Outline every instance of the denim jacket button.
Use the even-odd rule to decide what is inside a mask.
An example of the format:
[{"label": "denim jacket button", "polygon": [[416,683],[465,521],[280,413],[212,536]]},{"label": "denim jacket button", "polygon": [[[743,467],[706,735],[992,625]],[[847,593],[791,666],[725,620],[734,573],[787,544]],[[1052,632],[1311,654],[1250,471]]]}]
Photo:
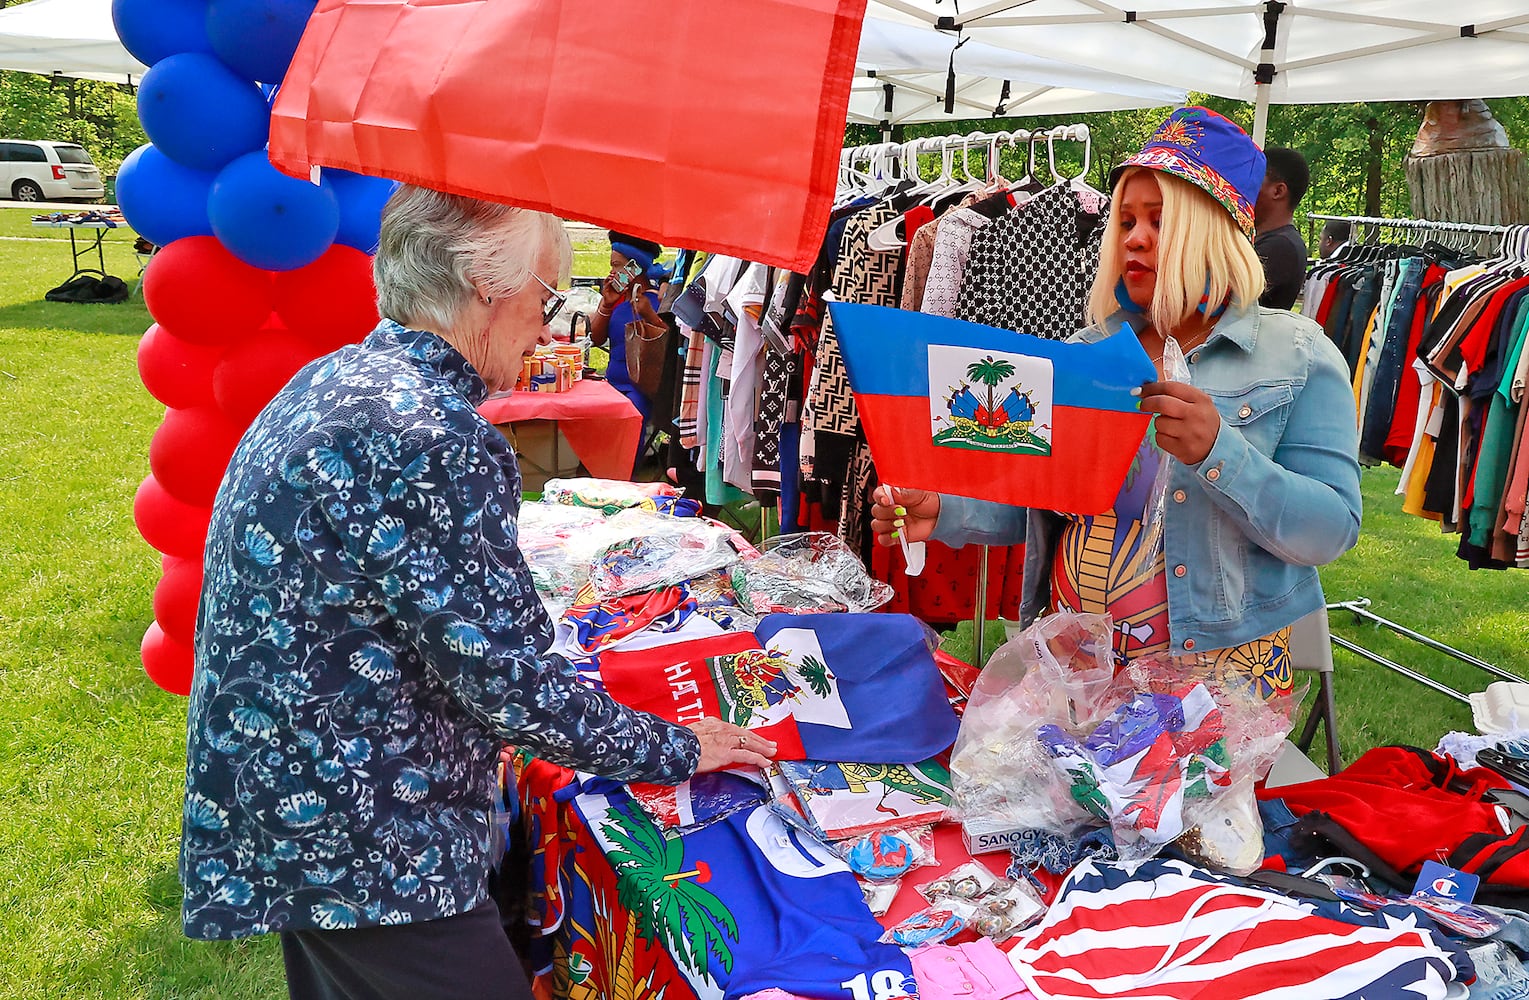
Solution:
[{"label": "denim jacket button", "polygon": [[1196,644],[1194,639],[1186,639],[1183,644],[1184,650],[1193,650]]},{"label": "denim jacket button", "polygon": [[1173,498],[1176,503],[1184,503],[1187,498],[1186,492],[1183,489],[1174,491]]},{"label": "denim jacket button", "polygon": [[1181,578],[1185,576],[1187,572],[1187,567],[1181,564],[1174,568],[1174,575]]},{"label": "denim jacket button", "polygon": [[1245,419],[1252,415],[1252,407],[1245,405],[1239,409],[1238,414],[1240,418]]},{"label": "denim jacket button", "polygon": [[1220,475],[1220,467],[1218,466],[1211,469],[1206,473],[1206,477],[1208,480],[1213,482],[1218,480]]}]

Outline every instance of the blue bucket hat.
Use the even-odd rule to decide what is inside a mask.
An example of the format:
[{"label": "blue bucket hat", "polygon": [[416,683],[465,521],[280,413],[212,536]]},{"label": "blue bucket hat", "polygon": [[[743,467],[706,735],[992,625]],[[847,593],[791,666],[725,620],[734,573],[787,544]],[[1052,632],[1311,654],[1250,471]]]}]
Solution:
[{"label": "blue bucket hat", "polygon": [[1240,127],[1220,114],[1202,107],[1186,107],[1173,112],[1146,143],[1141,151],[1129,158],[1111,173],[1112,190],[1127,167],[1138,166],[1160,171],[1180,178],[1202,189],[1226,209],[1246,236],[1251,239],[1254,233],[1253,208],[1265,175],[1266,161],[1264,153]]}]

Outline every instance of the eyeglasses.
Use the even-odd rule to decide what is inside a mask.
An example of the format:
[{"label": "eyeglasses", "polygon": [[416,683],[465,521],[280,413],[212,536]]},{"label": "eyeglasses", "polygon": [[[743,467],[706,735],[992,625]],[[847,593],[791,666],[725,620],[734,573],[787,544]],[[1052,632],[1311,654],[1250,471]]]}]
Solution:
[{"label": "eyeglasses", "polygon": [[567,300],[567,294],[559,291],[550,286],[532,271],[530,276],[549,293],[551,297],[544,305],[542,319],[544,326],[549,325],[557,315]]}]

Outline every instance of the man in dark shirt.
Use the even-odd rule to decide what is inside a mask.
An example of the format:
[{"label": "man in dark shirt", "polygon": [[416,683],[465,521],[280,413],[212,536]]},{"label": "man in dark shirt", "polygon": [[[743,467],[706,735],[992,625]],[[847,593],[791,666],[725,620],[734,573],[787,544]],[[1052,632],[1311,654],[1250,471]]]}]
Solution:
[{"label": "man in dark shirt", "polygon": [[1293,223],[1293,213],[1309,185],[1309,173],[1306,161],[1300,152],[1290,148],[1272,147],[1266,149],[1266,174],[1254,207],[1256,233],[1255,250],[1263,263],[1267,285],[1260,302],[1263,306],[1279,309],[1291,309],[1300,293],[1306,272],[1307,252],[1304,242]]}]

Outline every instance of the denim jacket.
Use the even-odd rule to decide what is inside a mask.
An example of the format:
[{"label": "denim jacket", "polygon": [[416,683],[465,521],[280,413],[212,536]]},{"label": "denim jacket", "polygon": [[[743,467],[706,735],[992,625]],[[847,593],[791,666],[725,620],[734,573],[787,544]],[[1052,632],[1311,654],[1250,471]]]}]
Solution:
[{"label": "denim jacket", "polygon": [[[1203,345],[1188,354],[1191,383],[1213,397],[1222,423],[1208,457],[1193,467],[1173,461],[1164,526],[1170,636],[1174,653],[1225,648],[1257,639],[1290,624],[1325,604],[1316,568],[1337,558],[1357,542],[1361,512],[1355,403],[1344,357],[1312,320],[1285,311],[1255,308],[1227,311]],[[1026,543],[1021,616],[1026,624],[1050,609],[1052,564],[1063,521],[1060,515],[988,502],[945,496],[933,538],[950,545]],[[1118,312],[1104,326],[1082,330],[1074,339],[1091,343],[1119,330],[1128,317]]]}]

